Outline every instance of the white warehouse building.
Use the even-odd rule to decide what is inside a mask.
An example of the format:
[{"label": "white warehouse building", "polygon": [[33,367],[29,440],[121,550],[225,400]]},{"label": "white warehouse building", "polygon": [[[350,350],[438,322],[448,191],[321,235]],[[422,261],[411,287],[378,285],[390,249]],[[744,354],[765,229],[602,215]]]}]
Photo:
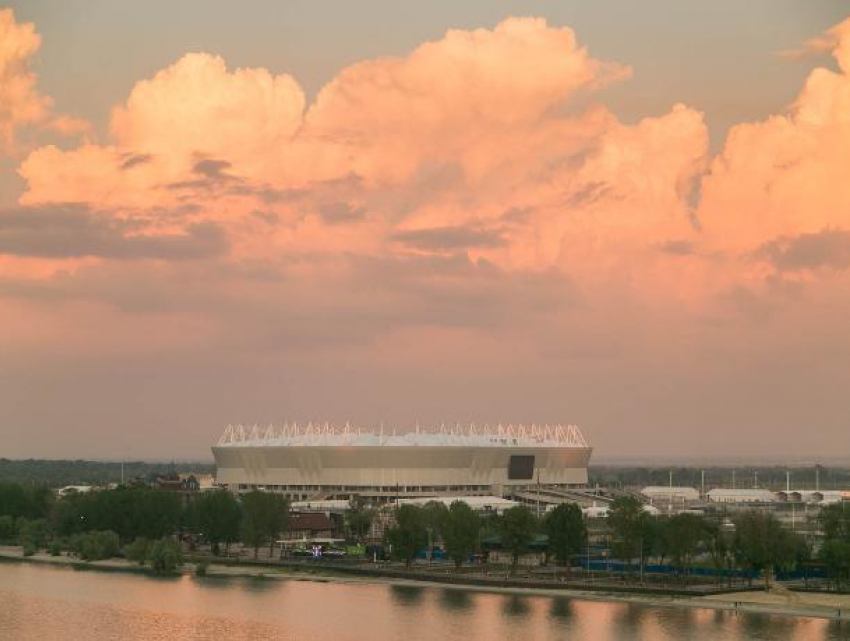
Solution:
[{"label": "white warehouse building", "polygon": [[499,425],[442,427],[396,434],[387,430],[346,426],[286,424],[282,427],[228,426],[212,450],[217,468],[217,483],[235,492],[257,489],[278,492],[293,500],[310,501],[347,498],[356,494],[380,502],[406,497],[429,496],[488,495],[502,496],[517,486],[584,486],[587,482],[587,464],[592,450],[577,426]]},{"label": "white warehouse building", "polygon": [[706,493],[710,502],[727,503],[767,503],[776,501],[776,495],[769,490],[763,489],[739,489],[715,488]]},{"label": "white warehouse building", "polygon": [[700,499],[700,494],[695,488],[686,486],[647,486],[641,490],[641,494],[646,498],[654,502],[667,502],[680,503],[696,501]]}]

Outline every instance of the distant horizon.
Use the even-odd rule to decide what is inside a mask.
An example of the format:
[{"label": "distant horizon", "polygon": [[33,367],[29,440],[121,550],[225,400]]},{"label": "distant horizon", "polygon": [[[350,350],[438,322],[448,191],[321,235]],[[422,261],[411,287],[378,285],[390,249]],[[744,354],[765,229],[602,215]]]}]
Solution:
[{"label": "distant horizon", "polygon": [[[701,467],[733,468],[786,466],[790,469],[812,468],[816,466],[845,468],[850,469],[850,458],[831,456],[797,456],[793,457],[769,456],[758,458],[741,455],[735,456],[705,457],[665,455],[643,457],[632,455],[608,455],[598,458],[593,454],[588,467],[654,467],[665,466],[695,469]],[[77,461],[114,464],[127,463],[176,464],[193,464],[214,465],[214,460],[211,454],[209,458],[176,457],[145,457],[129,456],[125,458],[95,457],[85,456],[55,457],[25,456],[17,457],[1,456],[0,460],[16,461],[20,462],[29,461],[72,462]]]}]

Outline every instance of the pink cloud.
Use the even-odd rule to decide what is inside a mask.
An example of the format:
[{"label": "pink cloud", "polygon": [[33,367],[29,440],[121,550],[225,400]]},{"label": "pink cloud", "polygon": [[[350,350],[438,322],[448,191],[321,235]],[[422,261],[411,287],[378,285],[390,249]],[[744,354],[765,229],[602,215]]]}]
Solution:
[{"label": "pink cloud", "polygon": [[833,53],[839,64],[838,72],[819,67],[811,72],[801,92],[786,114],[775,115],[762,122],[739,124],[731,129],[722,153],[713,161],[710,174],[704,179],[699,217],[704,224],[708,242],[716,249],[737,254],[746,253],[773,239],[816,233],[826,228],[850,228],[850,184],[846,178],[850,161],[850,19],[829,31],[834,40]]},{"label": "pink cloud", "polygon": [[[839,175],[849,162],[847,71],[815,70],[789,114],[733,128],[722,154],[707,166],[708,135],[701,112],[681,104],[632,124],[623,123],[597,99],[598,87],[628,77],[627,67],[594,59],[567,28],[554,28],[537,19],[509,19],[491,30],[449,31],[443,39],[422,45],[404,57],[364,61],[341,71],[308,106],[296,80],[261,69],[228,70],[221,57],[192,53],[134,87],[126,101],[114,109],[108,144],[86,144],[67,151],[51,145],[32,152],[19,168],[29,187],[20,200],[35,209],[66,202],[89,203],[95,216],[116,218],[104,228],[120,231],[114,243],[136,233],[152,240],[190,237],[198,225],[211,224],[228,239],[214,261],[235,267],[249,261],[316,284],[327,291],[377,290],[360,272],[361,260],[433,260],[435,265],[474,265],[503,274],[561,275],[548,285],[600,312],[618,304],[634,304],[645,313],[705,315],[727,292],[762,285],[773,269],[762,246],[780,236],[790,248],[794,236],[845,226],[849,197]],[[77,259],[88,270],[93,259],[107,264],[126,254],[116,250]],[[59,271],[75,270],[73,257],[45,257]],[[137,249],[130,259],[169,262],[165,253],[142,254]],[[846,39],[842,34],[834,47],[842,65]],[[378,307],[398,295],[376,294]]]},{"label": "pink cloud", "polygon": [[[850,291],[850,85],[847,22],[830,41],[840,70],[815,69],[788,112],[734,127],[717,158],[708,158],[708,132],[699,110],[678,103],[665,112],[624,123],[606,107],[598,89],[629,77],[627,67],[595,59],[568,30],[535,19],[510,19],[490,30],[452,31],[404,56],[363,61],[343,70],[308,104],[295,79],[263,69],[229,69],[217,55],[191,54],[135,85],[122,105],[115,106],[108,139],[65,149],[47,144],[29,154],[18,170],[27,183],[20,207],[0,212],[0,312],[9,320],[0,345],[23,369],[70,355],[70,377],[78,377],[79,361],[131,361],[127,371],[150,355],[148,364],[135,371],[143,390],[168,371],[183,380],[205,380],[220,398],[263,399],[277,412],[285,401],[310,412],[330,401],[368,412],[391,396],[405,413],[417,402],[456,407],[582,411],[591,421],[609,421],[609,446],[623,443],[623,427],[643,411],[642,448],[650,437],[692,439],[697,432],[709,444],[753,424],[789,420],[819,404],[822,380],[836,387],[831,407],[822,414],[833,423],[845,398],[847,292]],[[198,383],[197,403],[186,403],[181,385],[167,384],[180,407],[209,407],[207,383]],[[777,381],[789,390],[807,389],[817,403],[797,403],[791,393],[775,393]]]},{"label": "pink cloud", "polygon": [[[628,68],[594,59],[567,28],[552,28],[540,19],[508,19],[492,30],[451,31],[441,40],[422,45],[405,57],[370,60],[345,69],[322,90],[305,114],[304,94],[292,78],[258,69],[228,71],[221,58],[193,53],[134,87],[125,104],[113,110],[111,145],[85,145],[68,152],[49,146],[33,152],[19,170],[29,186],[22,203],[88,202],[150,220],[145,208],[165,211],[191,201],[202,217],[226,224],[235,238],[235,255],[274,255],[280,250],[378,253],[392,247],[397,233],[474,224],[485,227],[484,233],[504,239],[497,247],[456,246],[451,250],[494,261],[505,268],[546,269],[560,262],[565,247],[571,256],[603,251],[616,233],[622,242],[649,246],[669,233],[686,234],[689,227],[685,193],[705,154],[706,136],[700,113],[679,105],[668,115],[625,126],[591,97],[602,85],[628,77]],[[270,228],[246,217],[260,207],[281,223]],[[535,213],[506,227],[500,218],[511,208]],[[632,221],[618,229],[616,221],[623,214]],[[358,215],[333,217],[341,207]],[[662,230],[655,224],[663,219],[673,230]],[[274,196],[299,192],[298,198]],[[651,179],[642,172],[651,166]]]},{"label": "pink cloud", "polygon": [[41,44],[41,39],[32,23],[17,23],[12,9],[0,9],[0,149],[9,152],[15,148],[15,130],[29,126],[39,126],[54,130],[63,135],[75,135],[88,132],[88,123],[65,115],[55,115],[52,111],[53,102],[51,98],[40,93],[37,87],[37,76],[31,69],[31,63]]}]

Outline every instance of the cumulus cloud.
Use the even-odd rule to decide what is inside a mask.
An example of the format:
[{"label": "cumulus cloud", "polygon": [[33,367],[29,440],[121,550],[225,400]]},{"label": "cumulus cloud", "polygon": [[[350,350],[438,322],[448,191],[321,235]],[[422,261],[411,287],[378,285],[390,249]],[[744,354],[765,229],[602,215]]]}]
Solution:
[{"label": "cumulus cloud", "polygon": [[[687,193],[702,165],[708,141],[701,113],[678,104],[667,114],[627,126],[591,97],[602,85],[627,78],[628,68],[593,58],[568,28],[551,27],[540,19],[508,19],[491,30],[449,31],[443,39],[424,44],[406,56],[363,61],[341,71],[306,109],[303,91],[291,77],[257,69],[228,70],[221,57],[192,53],[148,80],[137,82],[125,104],[113,110],[110,145],[85,145],[69,151],[47,146],[32,153],[19,169],[29,186],[21,201],[29,205],[70,201],[96,203],[109,209],[157,207],[162,210],[191,202],[202,206],[205,216],[230,230],[238,255],[279,255],[279,251],[380,253],[400,248],[464,250],[474,259],[485,258],[504,268],[545,270],[580,256],[584,267],[614,247],[640,251],[668,236],[691,233]],[[279,222],[274,231],[251,228],[259,208]],[[506,226],[500,217],[508,209],[535,213]]]},{"label": "cumulus cloud", "polygon": [[[850,183],[846,178],[850,163],[850,19],[829,31],[833,53],[839,65],[837,72],[819,67],[810,73],[801,92],[786,114],[775,115],[762,122],[738,124],[731,129],[721,154],[713,161],[710,173],[703,181],[699,217],[704,224],[708,243],[722,251],[743,255],[775,240],[781,246],[789,238],[818,238],[824,229],[845,229],[850,223]],[[770,251],[764,257],[775,256]]]},{"label": "cumulus cloud", "polygon": [[37,87],[37,77],[31,68],[31,63],[41,44],[41,39],[32,23],[17,23],[12,9],[0,9],[0,150],[10,151],[14,148],[16,130],[26,126],[38,125],[52,129],[66,135],[72,135],[84,132],[88,129],[87,123],[72,117],[52,114],[52,99],[40,93]]},{"label": "cumulus cloud", "polygon": [[[287,277],[323,283],[326,293],[357,289],[352,279],[365,273],[336,256],[373,260],[417,256],[454,258],[508,273],[536,275],[556,292],[563,287],[596,313],[616,304],[636,304],[644,310],[679,305],[695,310],[711,305],[728,289],[747,287],[764,274],[749,258],[776,268],[790,248],[788,239],[845,227],[848,196],[839,175],[847,163],[847,71],[815,70],[790,113],[735,127],[707,177],[707,131],[700,112],[683,104],[632,123],[623,123],[595,97],[600,87],[629,77],[629,68],[594,58],[568,28],[552,27],[538,19],[508,19],[493,29],[455,30],[402,56],[363,61],[339,72],[309,105],[294,78],[262,69],[229,69],[218,55],[191,53],[133,88],[126,101],[113,110],[109,141],[65,150],[49,145],[31,152],[19,169],[28,186],[20,201],[33,212],[48,211],[69,201],[87,204],[82,210],[65,212],[39,242],[18,218],[7,217],[5,251],[59,261],[62,269],[73,269],[74,257],[107,261],[134,256],[194,255],[270,264]],[[836,56],[844,66],[844,27],[834,29]],[[69,249],[63,255],[56,249],[64,233]],[[554,270],[564,281],[545,277]]]},{"label": "cumulus cloud", "polygon": [[32,23],[18,24],[11,9],[1,9],[0,14],[0,136],[7,147],[13,143],[15,129],[23,125],[31,124],[43,121],[47,116],[50,105],[50,99],[40,94],[36,89],[37,77],[30,69],[30,61],[40,46],[40,39]]},{"label": "cumulus cloud", "polygon": [[[733,128],[718,157],[708,159],[708,136],[701,112],[684,104],[625,123],[604,105],[598,88],[629,78],[629,67],[596,59],[569,30],[540,20],[511,18],[491,29],[455,30],[402,56],[366,60],[340,71],[309,104],[295,79],[263,69],[232,69],[215,54],[192,53],[136,85],[113,111],[108,139],[67,149],[47,144],[29,154],[18,169],[26,184],[20,207],[0,212],[0,311],[5,321],[0,346],[30,362],[32,354],[110,355],[123,353],[190,354],[178,368],[201,356],[219,361],[202,373],[243,371],[254,387],[258,371],[270,371],[270,396],[279,410],[279,385],[299,404],[302,376],[320,390],[332,375],[336,389],[365,388],[342,397],[355,405],[369,397],[370,372],[384,366],[388,387],[412,394],[437,379],[448,384],[431,388],[450,396],[478,394],[481,407],[537,407],[537,400],[562,399],[564,412],[590,398],[585,414],[596,421],[608,411],[613,434],[632,421],[635,406],[665,407],[676,390],[711,412],[722,406],[702,390],[743,395],[731,382],[748,366],[760,382],[779,344],[803,362],[820,341],[843,340],[850,275],[848,264],[850,133],[850,27],[841,24],[827,36],[839,70],[815,69],[789,111]],[[689,410],[668,420],[677,427],[693,419]],[[713,415],[708,435],[729,416]],[[825,312],[815,318],[803,299]]]}]

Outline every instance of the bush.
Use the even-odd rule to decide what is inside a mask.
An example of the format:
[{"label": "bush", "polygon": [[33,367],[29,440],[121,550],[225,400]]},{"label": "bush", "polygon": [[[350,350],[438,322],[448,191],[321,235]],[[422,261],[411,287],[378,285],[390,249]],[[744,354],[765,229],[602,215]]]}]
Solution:
[{"label": "bush", "polygon": [[141,565],[144,565],[145,561],[148,560],[151,551],[152,543],[147,539],[142,537],[136,539],[124,548],[124,553],[127,559],[133,561],[137,562]]},{"label": "bush", "polygon": [[62,547],[59,541],[54,540],[49,547],[49,553],[53,556],[60,556],[62,552]]},{"label": "bush", "polygon": [[77,535],[72,538],[71,549],[83,559],[88,561],[105,559],[115,557],[119,550],[119,542],[118,535],[110,530]]},{"label": "bush", "polygon": [[27,557],[32,556],[39,550],[33,541],[29,539],[24,539],[26,540],[22,540],[22,548],[23,556]]},{"label": "bush", "polygon": [[158,574],[170,574],[175,572],[177,567],[182,564],[182,551],[180,545],[177,541],[170,539],[160,539],[154,543],[151,549],[149,557],[154,571]]},{"label": "bush", "polygon": [[195,572],[196,576],[203,577],[207,575],[209,566],[209,563],[205,561],[200,561],[202,562],[197,563],[195,568]]}]

